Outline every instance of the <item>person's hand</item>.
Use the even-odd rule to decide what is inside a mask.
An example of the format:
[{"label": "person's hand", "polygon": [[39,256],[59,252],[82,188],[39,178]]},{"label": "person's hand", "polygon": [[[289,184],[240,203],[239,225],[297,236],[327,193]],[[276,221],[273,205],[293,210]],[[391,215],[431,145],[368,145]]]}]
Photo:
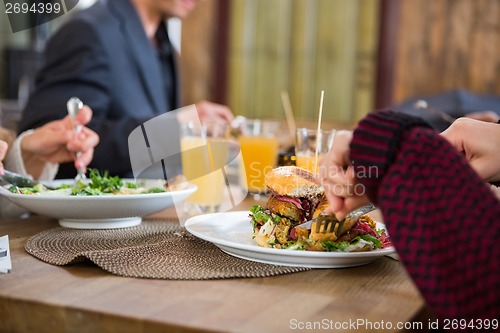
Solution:
[{"label": "person's hand", "polygon": [[4,168],[2,162],[5,157],[8,147],[7,142],[0,140],[0,176],[4,174]]},{"label": "person's hand", "polygon": [[466,114],[465,117],[477,120],[496,123],[500,120],[500,116],[496,113],[492,111],[476,111],[478,112],[474,112]]},{"label": "person's hand", "polygon": [[461,152],[463,153],[473,168],[483,180],[490,182],[500,180],[500,166],[498,163],[498,159],[500,143],[500,125],[492,123],[465,118],[459,118],[446,130],[440,134]]},{"label": "person's hand", "polygon": [[227,106],[219,104],[206,101],[201,101],[195,104],[197,109],[198,115],[201,121],[214,121],[221,120],[226,122],[231,123],[234,118],[234,116],[230,109]]},{"label": "person's hand", "polygon": [[334,213],[339,220],[344,218],[350,211],[363,205],[368,203],[369,199],[364,195],[364,191],[359,191],[360,184],[356,185],[356,179],[354,169],[349,160],[349,145],[352,139],[352,132],[348,131],[341,131],[336,134],[334,142],[329,152],[323,156],[319,166],[319,171],[318,178],[324,188],[327,199],[329,203],[329,207],[324,211],[327,213]]},{"label": "person's hand", "polygon": [[[24,137],[21,143],[21,149],[26,163],[26,167],[34,170],[27,171],[34,176],[37,174],[40,162],[47,162],[62,163],[74,160],[75,168],[85,168],[91,161],[93,156],[94,148],[99,143],[99,137],[95,132],[86,127],[82,127],[81,132],[77,135],[74,134],[69,116],[67,116],[61,120],[53,121],[37,129],[31,134]],[[77,115],[74,120],[75,124],[84,126],[91,120],[92,112],[88,106],[84,106]],[[81,152],[80,156],[76,158],[76,152]]]},{"label": "person's hand", "polygon": [[500,187],[494,185],[490,185],[490,188],[493,193],[497,198],[500,202]]}]

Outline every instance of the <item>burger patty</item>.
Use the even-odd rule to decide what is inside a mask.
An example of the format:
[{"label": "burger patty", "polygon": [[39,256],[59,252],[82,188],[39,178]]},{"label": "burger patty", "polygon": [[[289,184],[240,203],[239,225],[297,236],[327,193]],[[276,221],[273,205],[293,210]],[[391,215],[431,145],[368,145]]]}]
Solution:
[{"label": "burger patty", "polygon": [[305,214],[304,210],[299,209],[294,203],[282,201],[277,198],[276,196],[272,195],[268,201],[267,207],[271,212],[287,218],[294,222],[296,224],[300,222],[303,222],[305,218]]}]

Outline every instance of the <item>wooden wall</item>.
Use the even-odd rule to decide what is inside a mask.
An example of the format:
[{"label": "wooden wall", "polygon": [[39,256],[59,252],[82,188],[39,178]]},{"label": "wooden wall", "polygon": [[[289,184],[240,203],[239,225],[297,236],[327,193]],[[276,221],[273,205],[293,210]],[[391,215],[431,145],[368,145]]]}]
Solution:
[{"label": "wooden wall", "polygon": [[500,94],[500,0],[404,0],[399,2],[399,26],[396,47],[393,101],[397,102],[414,95],[435,93],[455,88],[464,88],[477,93]]},{"label": "wooden wall", "polygon": [[373,106],[375,59],[377,42],[378,12],[378,1],[366,0],[233,0],[231,4],[231,13],[229,51],[229,73],[228,100],[229,104],[235,112],[251,117],[284,118],[284,113],[279,93],[284,90],[288,91],[296,118],[314,119],[317,117],[321,90],[325,90],[324,115],[325,120],[347,123],[351,123],[369,111]]},{"label": "wooden wall", "polygon": [[[281,91],[288,91],[296,118],[300,120],[311,121],[317,118],[321,90],[325,90],[324,120],[339,123],[352,124],[373,108],[375,88],[376,52],[378,41],[378,0],[201,0],[196,9],[182,24],[181,69],[184,104],[191,104],[203,98],[227,103],[235,113],[250,117],[285,118],[280,95]],[[221,8],[227,10],[227,21],[226,30],[220,28],[224,13]],[[222,59],[220,45],[225,50],[227,59]]]},{"label": "wooden wall", "polygon": [[[325,89],[325,120],[340,123],[353,123],[374,108],[374,94],[390,82],[390,88],[384,99],[386,106],[416,95],[436,93],[455,88],[463,88],[479,93],[500,93],[500,0],[208,0],[199,2],[198,7],[182,24],[182,62],[184,101],[190,104],[205,98],[225,102],[237,113],[250,117],[265,117],[284,118],[279,92],[288,90],[294,113],[298,119],[313,120],[317,117],[320,90]],[[229,8],[228,17],[227,61],[220,58],[220,38],[225,35],[220,31],[221,5],[224,1]],[[383,59],[376,59],[379,40],[379,23],[390,28],[381,45]],[[393,70],[380,72],[376,81],[376,71],[384,61]],[[383,13],[391,15],[380,18]]]},{"label": "wooden wall", "polygon": [[208,0],[204,1],[200,1],[195,9],[182,23],[180,69],[181,69],[182,91],[182,96],[183,104],[187,105],[195,103],[203,99],[214,100],[217,81],[216,75],[216,48],[218,41],[218,9],[219,1],[215,0]]}]

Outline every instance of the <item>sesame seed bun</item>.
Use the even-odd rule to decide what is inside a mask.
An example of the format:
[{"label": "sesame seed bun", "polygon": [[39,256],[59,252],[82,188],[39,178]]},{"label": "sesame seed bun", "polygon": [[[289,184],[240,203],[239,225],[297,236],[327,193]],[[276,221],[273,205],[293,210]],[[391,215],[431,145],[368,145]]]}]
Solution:
[{"label": "sesame seed bun", "polygon": [[273,169],[265,175],[265,185],[273,192],[282,196],[287,196],[296,198],[305,197],[320,196],[324,195],[324,190],[314,175],[309,170],[294,166],[284,166]]}]

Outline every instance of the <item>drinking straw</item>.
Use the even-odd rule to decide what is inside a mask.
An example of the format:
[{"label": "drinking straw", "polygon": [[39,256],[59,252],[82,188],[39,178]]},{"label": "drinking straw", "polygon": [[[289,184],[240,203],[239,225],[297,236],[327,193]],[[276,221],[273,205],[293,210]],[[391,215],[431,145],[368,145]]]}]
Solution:
[{"label": "drinking straw", "polygon": [[290,101],[289,95],[287,91],[282,91],[281,94],[282,103],[284,108],[287,122],[290,135],[293,138],[295,138],[296,124]]},{"label": "drinking straw", "polygon": [[315,152],[314,169],[314,176],[318,175],[317,174],[318,160],[318,144],[320,139],[321,131],[321,126],[323,107],[324,95],[324,91],[322,90],[321,92],[320,103],[318,121],[316,139],[316,148]]}]

